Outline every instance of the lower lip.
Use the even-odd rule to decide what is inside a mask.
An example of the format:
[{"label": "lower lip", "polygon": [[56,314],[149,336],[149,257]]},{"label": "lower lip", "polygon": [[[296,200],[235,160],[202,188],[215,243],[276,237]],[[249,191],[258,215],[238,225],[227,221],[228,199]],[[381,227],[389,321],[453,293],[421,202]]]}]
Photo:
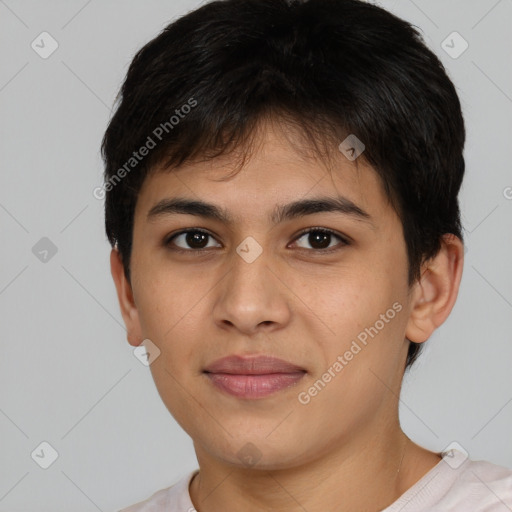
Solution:
[{"label": "lower lip", "polygon": [[255,375],[248,375],[217,373],[205,373],[211,382],[219,389],[239,398],[250,399],[262,398],[294,385],[304,377],[305,372],[298,372],[294,373],[282,373]]}]

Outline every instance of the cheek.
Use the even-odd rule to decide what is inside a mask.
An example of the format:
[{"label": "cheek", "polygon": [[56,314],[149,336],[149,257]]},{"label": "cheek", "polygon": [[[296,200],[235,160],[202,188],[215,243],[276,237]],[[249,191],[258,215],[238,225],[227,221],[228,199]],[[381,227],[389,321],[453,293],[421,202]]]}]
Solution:
[{"label": "cheek", "polygon": [[193,312],[194,305],[197,301],[198,288],[191,279],[168,267],[157,265],[153,260],[146,263],[142,262],[137,268],[143,277],[134,291],[134,296],[141,325],[144,334],[151,339],[152,336],[163,343],[178,327],[174,328],[175,325],[179,326],[180,319],[184,319],[189,314]]},{"label": "cheek", "polygon": [[334,364],[340,355],[352,370],[344,373],[350,374],[352,378],[364,380],[359,372],[368,372],[370,367],[381,369],[385,373],[396,364],[402,348],[406,322],[406,296],[401,277],[393,275],[391,268],[387,270],[374,264],[356,272],[353,266],[349,272],[331,274],[328,280],[317,281],[316,286],[304,287],[304,304],[314,304],[315,317],[309,315],[311,319],[325,335],[311,334],[316,337],[324,357],[323,364],[328,368]]},{"label": "cheek", "polygon": [[329,417],[331,422],[343,424],[350,430],[350,424],[360,424],[368,421],[383,404],[394,400],[394,394],[389,390],[395,388],[398,376],[402,373],[404,316],[405,309],[396,301],[385,305],[374,303],[364,315],[357,309],[354,314],[358,314],[357,325],[349,311],[337,326],[339,335],[337,339],[331,339],[331,343],[325,342],[323,350],[327,357],[326,362],[321,375],[314,376],[319,380],[327,383],[325,387],[313,401],[318,410],[319,417],[325,409],[331,411]]},{"label": "cheek", "polygon": [[137,308],[143,334],[150,339],[160,348],[165,366],[168,370],[182,372],[184,367],[180,367],[180,362],[185,364],[193,359],[195,349],[197,358],[197,346],[194,346],[195,340],[204,340],[205,319],[208,315],[208,299],[207,295],[212,286],[202,279],[201,275],[196,272],[192,275],[186,272],[180,271],[170,265],[148,265],[148,271],[144,273],[144,282],[137,291]]},{"label": "cheek", "polygon": [[350,267],[340,272],[333,270],[321,279],[310,282],[305,278],[302,293],[303,303],[308,306],[317,314],[317,318],[323,320],[330,329],[332,335],[345,337],[352,336],[375,321],[380,313],[384,313],[393,303],[393,288],[387,278],[383,279],[384,273],[369,266],[365,268]]}]

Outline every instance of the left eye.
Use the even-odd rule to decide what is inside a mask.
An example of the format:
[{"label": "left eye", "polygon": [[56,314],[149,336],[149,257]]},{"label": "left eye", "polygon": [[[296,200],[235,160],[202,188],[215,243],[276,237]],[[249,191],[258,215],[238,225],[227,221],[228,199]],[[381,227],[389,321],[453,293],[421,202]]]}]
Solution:
[{"label": "left eye", "polygon": [[[348,245],[348,241],[341,236],[330,230],[323,228],[311,228],[306,231],[301,233],[301,235],[295,240],[299,240],[307,235],[307,243],[313,245],[313,250],[323,250],[326,252],[329,252],[334,248],[330,247],[329,248],[332,237],[338,238],[341,242],[341,246]],[[324,250],[328,249],[327,251]]]}]

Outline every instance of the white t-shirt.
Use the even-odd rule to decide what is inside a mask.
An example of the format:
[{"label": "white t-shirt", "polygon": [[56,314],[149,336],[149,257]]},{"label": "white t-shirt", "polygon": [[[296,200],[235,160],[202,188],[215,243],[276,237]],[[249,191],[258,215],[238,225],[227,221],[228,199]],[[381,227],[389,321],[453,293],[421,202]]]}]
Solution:
[{"label": "white t-shirt", "polygon": [[[380,512],[510,512],[512,508],[512,470],[483,461],[472,461],[463,453],[454,449],[442,453],[443,459],[391,505]],[[196,469],[184,477],[171,487],[158,491],[146,500],[124,509],[118,512],[196,512],[189,495],[189,485],[193,477],[200,470]]]}]

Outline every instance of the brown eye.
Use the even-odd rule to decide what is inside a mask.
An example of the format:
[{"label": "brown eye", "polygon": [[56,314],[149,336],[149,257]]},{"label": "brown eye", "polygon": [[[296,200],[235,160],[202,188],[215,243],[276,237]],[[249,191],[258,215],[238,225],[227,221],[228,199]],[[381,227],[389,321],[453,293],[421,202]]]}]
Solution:
[{"label": "brown eye", "polygon": [[[348,245],[348,241],[340,235],[330,230],[323,228],[310,228],[302,233],[296,240],[305,239],[307,244],[310,244],[311,250],[320,251],[331,252],[331,250],[336,250],[340,245],[343,246]],[[342,243],[331,245],[333,237],[338,239]],[[303,248],[309,249],[306,247],[300,247]]]},{"label": "brown eye", "polygon": [[[175,250],[181,250],[191,252],[199,250],[210,249],[208,245],[208,239],[213,237],[208,232],[197,229],[192,230],[185,230],[175,234],[165,241],[165,246],[170,246],[175,245],[179,248]],[[179,240],[180,245],[175,242]]]}]

